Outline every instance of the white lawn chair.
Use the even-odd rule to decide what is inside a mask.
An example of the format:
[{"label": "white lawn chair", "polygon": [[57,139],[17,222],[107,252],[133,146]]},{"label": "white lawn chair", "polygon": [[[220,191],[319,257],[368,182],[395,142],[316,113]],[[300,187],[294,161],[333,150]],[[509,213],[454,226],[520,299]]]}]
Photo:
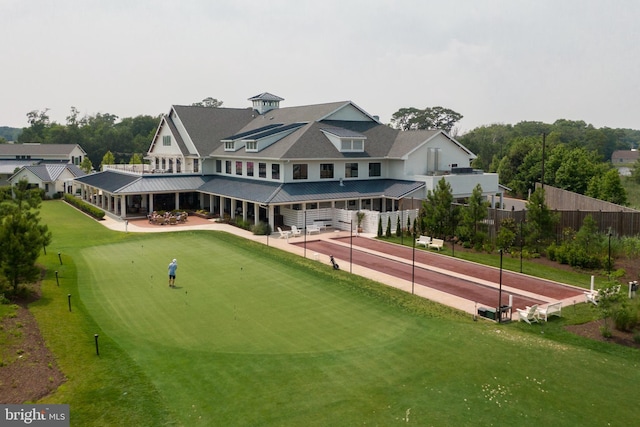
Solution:
[{"label": "white lawn chair", "polygon": [[530,307],[528,306],[524,309],[516,309],[519,315],[519,319],[524,321],[529,324],[533,322],[538,322],[538,316],[537,314],[538,304],[534,304],[534,305]]},{"label": "white lawn chair", "polygon": [[595,305],[598,305],[599,296],[599,292],[598,290],[594,290],[592,291],[586,291],[584,292],[586,300],[586,302],[589,302]]},{"label": "white lawn chair", "polygon": [[280,238],[284,238],[288,239],[290,237],[291,233],[291,231],[284,231],[280,228],[282,227],[277,227],[278,231],[280,235]]},{"label": "white lawn chair", "polygon": [[292,225],[291,228],[291,232],[293,237],[300,236],[301,234],[301,230],[296,227],[297,226]]}]

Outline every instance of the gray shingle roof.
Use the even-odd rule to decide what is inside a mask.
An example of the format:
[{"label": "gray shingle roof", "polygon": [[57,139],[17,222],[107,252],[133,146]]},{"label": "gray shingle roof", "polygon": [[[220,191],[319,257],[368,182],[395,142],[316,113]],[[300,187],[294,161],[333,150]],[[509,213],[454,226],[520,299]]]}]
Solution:
[{"label": "gray shingle roof", "polygon": [[252,108],[242,109],[219,108],[188,106],[173,106],[173,108],[184,125],[198,152],[189,154],[197,154],[204,157],[208,155],[217,148],[223,147],[220,141],[229,135],[237,133],[250,122],[253,120],[256,114]]},{"label": "gray shingle roof", "polygon": [[53,156],[60,156],[65,158],[69,156],[74,149],[79,146],[76,144],[50,144],[28,143],[26,144],[0,144],[0,156],[8,156],[25,155],[37,158],[39,156],[44,156],[48,157]]}]

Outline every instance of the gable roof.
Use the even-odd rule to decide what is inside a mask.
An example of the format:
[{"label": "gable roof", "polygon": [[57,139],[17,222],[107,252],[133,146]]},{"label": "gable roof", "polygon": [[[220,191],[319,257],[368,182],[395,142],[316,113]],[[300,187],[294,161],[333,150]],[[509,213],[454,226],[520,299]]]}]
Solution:
[{"label": "gable roof", "polygon": [[11,178],[19,174],[23,171],[26,170],[32,173],[43,182],[55,182],[64,171],[69,171],[74,178],[82,177],[87,174],[85,172],[75,165],[71,164],[40,164],[38,165],[29,165],[25,166],[14,174]]},{"label": "gable roof", "polygon": [[[220,141],[229,135],[235,134],[255,117],[256,113],[251,109],[213,108],[209,107],[173,105],[170,113],[164,116],[164,120],[175,137],[178,145],[184,155],[190,155],[202,157],[208,156],[216,147],[220,146]],[[189,152],[185,141],[181,138],[176,124],[173,117],[173,111],[184,127],[195,147],[196,152]],[[152,141],[152,146],[157,142],[158,132]]]},{"label": "gable roof", "polygon": [[74,149],[78,148],[85,154],[86,154],[78,144],[52,144],[30,143],[26,143],[24,144],[0,144],[0,157],[5,156],[11,156],[24,155],[36,158],[40,156],[47,157],[58,156],[62,158],[68,158]]}]

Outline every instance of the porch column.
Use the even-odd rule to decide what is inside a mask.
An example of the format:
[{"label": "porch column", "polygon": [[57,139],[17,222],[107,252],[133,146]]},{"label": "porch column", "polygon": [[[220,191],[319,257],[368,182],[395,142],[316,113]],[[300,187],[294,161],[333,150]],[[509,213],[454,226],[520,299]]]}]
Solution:
[{"label": "porch column", "polygon": [[243,221],[245,221],[246,223],[248,216],[248,212],[247,205],[248,205],[246,201],[242,201],[242,213]]},{"label": "porch column", "polygon": [[214,196],[215,195],[211,194],[209,196],[209,212],[213,213],[214,211]]},{"label": "porch column", "polygon": [[275,229],[274,218],[274,207],[271,205],[267,205],[268,211],[268,223],[272,231],[273,230]]},{"label": "porch column", "polygon": [[254,225],[258,225],[260,216],[260,206],[258,203],[254,203]]},{"label": "porch column", "polygon": [[154,211],[154,206],[153,201],[154,197],[153,194],[150,194],[148,195],[149,199],[149,207],[148,212],[151,213]]},{"label": "porch column", "polygon": [[176,192],[175,195],[175,209],[178,210],[179,208],[179,193]]},{"label": "porch column", "polygon": [[231,200],[230,209],[231,210],[230,215],[231,219],[234,219],[236,215],[236,211],[237,201],[236,199],[229,199]]},{"label": "porch column", "polygon": [[126,218],[127,214],[127,209],[126,211],[127,203],[127,196],[125,195],[121,195],[123,196],[120,196],[121,201],[120,208],[121,206],[121,211],[120,215],[122,218]]},{"label": "porch column", "polygon": [[223,196],[219,196],[219,203],[220,201],[219,208],[219,214],[220,218],[224,218],[224,209],[225,199]]}]

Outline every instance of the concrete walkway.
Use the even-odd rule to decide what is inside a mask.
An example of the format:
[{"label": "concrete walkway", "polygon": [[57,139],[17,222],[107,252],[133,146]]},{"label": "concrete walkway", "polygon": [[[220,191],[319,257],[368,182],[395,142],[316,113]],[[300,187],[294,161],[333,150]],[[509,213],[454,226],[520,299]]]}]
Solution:
[{"label": "concrete walkway", "polygon": [[[288,239],[281,238],[277,232],[269,236],[258,236],[248,231],[230,225],[196,217],[189,217],[189,221],[185,224],[160,226],[148,224],[146,220],[126,221],[106,215],[104,220],[99,223],[115,231],[136,233],[161,232],[175,232],[195,230],[214,230],[226,232],[302,256],[330,266],[329,256],[304,247],[305,236],[292,237]],[[345,265],[344,260],[340,260],[341,268],[355,274],[371,279],[402,290],[463,311],[472,314],[477,313],[478,302],[420,284],[353,263]],[[338,231],[328,230],[305,237],[309,242],[321,240],[344,246],[344,240],[340,243],[340,238],[349,238],[349,231]],[[494,282],[480,279],[472,279],[464,274],[449,269],[440,271],[449,276],[487,288],[497,289],[499,284]],[[541,302],[541,306],[558,301],[543,295],[503,286],[502,291],[505,297],[512,293],[530,298]],[[575,289],[571,296],[562,300],[564,307],[585,301],[583,293],[584,289],[562,284],[557,285]],[[380,256],[397,261],[411,264],[411,260],[395,256],[380,254],[374,250],[359,246],[356,250]],[[437,267],[427,264],[415,263],[416,268],[432,270]],[[359,239],[366,238],[374,239],[375,235],[360,234]],[[517,320],[518,316],[514,309],[513,320]],[[467,262],[462,260],[458,262]]]}]

